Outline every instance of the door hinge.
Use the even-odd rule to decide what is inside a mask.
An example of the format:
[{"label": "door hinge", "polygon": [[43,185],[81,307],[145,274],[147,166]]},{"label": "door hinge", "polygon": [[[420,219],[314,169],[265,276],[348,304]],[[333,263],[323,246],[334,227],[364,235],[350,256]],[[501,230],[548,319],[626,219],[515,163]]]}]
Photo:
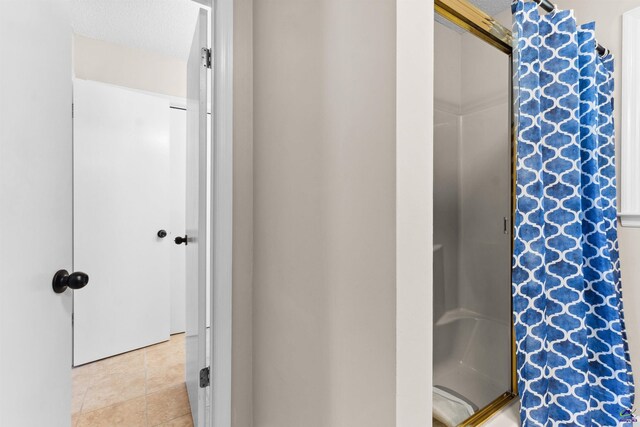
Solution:
[{"label": "door hinge", "polygon": [[210,367],[206,367],[200,370],[200,388],[204,388],[209,386],[210,384]]},{"label": "door hinge", "polygon": [[211,68],[211,49],[206,48],[202,48],[201,50],[202,66],[206,68]]}]

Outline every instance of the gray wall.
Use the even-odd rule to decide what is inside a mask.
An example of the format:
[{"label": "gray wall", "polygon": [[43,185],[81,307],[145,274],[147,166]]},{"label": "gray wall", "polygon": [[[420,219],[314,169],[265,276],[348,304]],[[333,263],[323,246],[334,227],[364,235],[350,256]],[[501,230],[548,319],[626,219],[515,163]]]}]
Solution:
[{"label": "gray wall", "polygon": [[254,145],[253,396],[254,422],[255,427],[387,427],[395,425],[395,138],[396,2],[392,0],[262,0],[254,3]]},{"label": "gray wall", "polygon": [[253,21],[253,0],[234,0],[234,59],[233,70],[234,74],[233,113],[233,178],[234,182],[233,199],[233,283],[232,382],[232,427],[251,427],[253,420],[252,407],[253,403],[252,380],[252,349],[253,343],[252,320],[253,245]]}]

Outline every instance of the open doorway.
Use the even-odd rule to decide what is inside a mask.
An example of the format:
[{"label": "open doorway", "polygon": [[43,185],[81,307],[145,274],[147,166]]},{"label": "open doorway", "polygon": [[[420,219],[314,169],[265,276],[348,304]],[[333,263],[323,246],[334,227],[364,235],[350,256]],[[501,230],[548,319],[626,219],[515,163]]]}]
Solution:
[{"label": "open doorway", "polygon": [[[0,424],[10,426],[70,426],[71,422],[73,343],[72,319],[74,298],[99,284],[98,276],[87,270],[89,281],[74,268],[74,198],[73,125],[72,115],[73,93],[71,1],[39,1],[7,0],[0,2],[0,49],[3,53],[0,103],[2,136],[2,165],[0,171],[4,203],[1,210],[3,279],[7,284],[0,311],[1,379]],[[205,43],[190,48],[187,70],[194,70],[198,95],[195,104],[187,102],[187,112],[196,112],[197,147],[211,138],[211,154],[215,178],[208,182],[198,165],[198,179],[210,187],[212,206],[210,235],[204,228],[195,234],[185,230],[190,239],[188,250],[205,247],[208,233],[215,249],[211,254],[211,336],[206,343],[206,322],[197,340],[197,366],[189,361],[189,337],[185,336],[185,377],[197,392],[194,425],[220,427],[230,426],[231,358],[232,183],[233,77],[233,0],[199,1],[212,5],[215,27],[210,38],[200,30],[198,40]],[[157,22],[156,6],[164,12],[159,16],[174,22],[176,17],[160,6],[163,0],[125,0],[114,2],[124,6],[129,3],[154,5],[127,24],[138,30],[148,21]],[[199,77],[203,71],[212,74],[213,135],[206,136],[206,109],[208,89]],[[124,67],[124,61],[104,60],[95,71],[115,72]],[[108,1],[82,1],[99,7],[93,15],[106,17]],[[215,348],[211,353],[210,385],[206,385],[208,377],[204,357],[206,347]],[[152,65],[141,47],[129,60]],[[161,68],[151,66],[146,81],[156,82]],[[215,411],[204,412],[204,395],[210,396]],[[213,69],[203,68],[202,55],[212,56]],[[115,266],[112,275],[125,282],[120,266]],[[198,268],[198,283],[205,291],[207,282]],[[102,50],[94,49],[96,59],[110,58]],[[25,372],[38,381],[37,387],[25,379]],[[129,244],[128,236],[117,234],[122,245]],[[198,304],[207,304],[204,292],[197,297]],[[117,292],[111,288],[113,294],[125,298],[130,292]],[[206,319],[206,313],[198,308],[198,318]],[[200,371],[205,387],[198,387]],[[136,328],[136,322],[128,322],[128,328]],[[198,218],[206,219],[206,214],[199,211]],[[192,43],[196,31],[190,29]],[[199,368],[189,374],[189,366]],[[168,24],[160,31],[170,31]]]},{"label": "open doorway", "polygon": [[210,190],[206,184],[211,182],[208,105],[209,63],[202,46],[207,46],[208,9],[190,0],[132,1],[72,1],[72,24],[74,29],[73,88],[74,92],[73,193],[73,270],[86,272],[91,277],[89,286],[73,295],[73,381],[72,422],[73,426],[126,425],[196,425],[207,409],[206,393],[201,392],[200,370],[209,365],[205,330],[209,311],[210,291],[200,285],[210,283],[210,241],[206,236],[210,226]]}]

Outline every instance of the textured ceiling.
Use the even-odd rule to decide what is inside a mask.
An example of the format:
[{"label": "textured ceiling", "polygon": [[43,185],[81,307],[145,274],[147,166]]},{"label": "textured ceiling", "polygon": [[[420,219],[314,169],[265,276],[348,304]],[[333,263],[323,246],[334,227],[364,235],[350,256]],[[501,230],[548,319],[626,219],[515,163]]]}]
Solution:
[{"label": "textured ceiling", "polygon": [[478,8],[482,10],[489,15],[492,16],[496,15],[505,10],[511,6],[512,0],[470,0],[471,3],[475,4]]},{"label": "textured ceiling", "polygon": [[87,37],[146,50],[182,59],[187,59],[195,26],[199,5],[190,0],[72,0],[72,26],[75,33]]},{"label": "textured ceiling", "polygon": [[[509,8],[510,8],[512,0],[469,0],[472,4],[476,5],[479,9],[491,16],[495,16]],[[465,31],[451,22],[437,14],[436,15],[436,21],[460,33],[464,33]]]}]

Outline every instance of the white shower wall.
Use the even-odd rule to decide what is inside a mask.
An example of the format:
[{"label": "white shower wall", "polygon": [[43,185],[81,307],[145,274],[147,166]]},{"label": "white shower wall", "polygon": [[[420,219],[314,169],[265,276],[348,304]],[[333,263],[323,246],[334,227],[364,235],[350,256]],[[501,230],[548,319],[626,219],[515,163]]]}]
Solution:
[{"label": "white shower wall", "polygon": [[438,226],[434,231],[434,242],[441,245],[444,257],[445,297],[445,311],[462,308],[502,321],[508,319],[510,308],[510,293],[504,291],[505,283],[510,283],[510,235],[504,232],[504,217],[510,229],[510,206],[511,184],[510,180],[509,57],[469,34],[460,34],[437,23],[436,27],[435,152],[434,222]]},{"label": "white shower wall", "polygon": [[461,39],[461,99],[460,122],[461,148],[460,265],[459,277],[460,283],[460,306],[472,311],[502,322],[509,322],[510,304],[510,277],[511,253],[510,233],[504,233],[504,219],[507,218],[507,231],[510,227],[511,213],[510,111],[509,104],[510,94],[509,57],[471,34],[462,34]]},{"label": "white shower wall", "polygon": [[458,284],[459,236],[459,220],[461,190],[460,173],[461,136],[460,132],[461,118],[462,42],[461,35],[440,24],[435,24],[435,60],[434,144],[434,235],[434,244],[441,246],[434,254],[434,268],[438,270],[437,261],[441,261],[442,279],[441,286],[434,282],[434,323],[445,313],[459,306]]}]

